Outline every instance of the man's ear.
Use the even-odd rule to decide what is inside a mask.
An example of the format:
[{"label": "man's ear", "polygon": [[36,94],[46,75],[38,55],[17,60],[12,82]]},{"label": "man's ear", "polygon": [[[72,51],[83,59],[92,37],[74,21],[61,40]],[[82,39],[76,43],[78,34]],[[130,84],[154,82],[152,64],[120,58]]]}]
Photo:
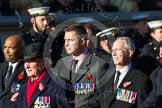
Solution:
[{"label": "man's ear", "polygon": [[107,42],[109,42],[107,40],[104,40],[100,41],[100,44],[102,47],[107,46]]},{"label": "man's ear", "polygon": [[150,36],[153,38],[154,38],[155,34],[154,32],[151,32]]},{"label": "man's ear", "polygon": [[82,38],[81,40],[82,44],[87,44],[87,39],[86,38]]},{"label": "man's ear", "polygon": [[128,53],[129,57],[133,56],[134,52],[135,51],[129,50],[128,49]]},{"label": "man's ear", "polygon": [[35,20],[34,21],[34,17],[33,16],[30,20],[32,24],[33,24]]}]

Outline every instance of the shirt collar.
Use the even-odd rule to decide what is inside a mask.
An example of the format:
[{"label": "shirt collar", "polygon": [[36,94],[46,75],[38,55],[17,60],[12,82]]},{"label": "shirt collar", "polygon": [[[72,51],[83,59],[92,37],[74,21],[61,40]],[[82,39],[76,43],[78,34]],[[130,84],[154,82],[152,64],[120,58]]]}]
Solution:
[{"label": "shirt collar", "polygon": [[18,61],[14,63],[9,62],[9,68],[10,66],[11,64],[13,68],[12,70],[12,74],[13,73],[19,61]]},{"label": "shirt collar", "polygon": [[81,60],[87,55],[88,51],[89,50],[84,50],[86,51],[78,56],[74,56],[73,54],[72,58],[73,56],[73,59],[77,60]]},{"label": "shirt collar", "polygon": [[124,74],[128,72],[128,71],[132,66],[132,64],[130,63],[122,69],[118,70],[116,68],[116,71],[120,71],[122,75],[123,74]]}]

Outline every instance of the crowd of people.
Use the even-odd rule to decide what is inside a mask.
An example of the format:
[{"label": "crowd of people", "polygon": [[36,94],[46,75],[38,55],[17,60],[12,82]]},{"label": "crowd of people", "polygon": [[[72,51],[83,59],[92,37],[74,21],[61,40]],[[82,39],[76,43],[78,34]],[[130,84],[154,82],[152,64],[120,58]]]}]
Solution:
[{"label": "crowd of people", "polygon": [[[69,23],[62,31],[56,35],[57,27],[53,26],[49,26],[48,19],[49,13],[51,9],[50,7],[39,7],[27,9],[31,17],[30,21],[32,26],[30,30],[21,36],[17,33],[7,37],[4,43],[3,53],[5,61],[0,66],[0,108],[77,108],[118,108],[122,107],[127,108],[161,108],[162,106],[161,80],[162,48],[162,20],[151,21],[148,14],[135,14],[131,16],[134,23],[131,33],[123,33],[119,27],[110,27],[103,30],[99,30],[88,20],[72,23],[74,24]],[[116,8],[112,7],[110,8],[114,9]],[[68,5],[68,0],[66,2]]]},{"label": "crowd of people", "polygon": [[143,11],[162,10],[162,1],[160,0],[123,0],[125,1],[119,0],[1,0],[0,5],[0,11],[1,15],[8,16],[15,15],[15,11],[16,11],[22,15],[28,15],[27,9],[37,7],[46,6],[50,6],[50,12],[57,13],[61,12],[64,13],[68,14],[69,13],[79,13],[88,12],[92,12],[96,10],[98,11],[113,12],[132,12]]}]

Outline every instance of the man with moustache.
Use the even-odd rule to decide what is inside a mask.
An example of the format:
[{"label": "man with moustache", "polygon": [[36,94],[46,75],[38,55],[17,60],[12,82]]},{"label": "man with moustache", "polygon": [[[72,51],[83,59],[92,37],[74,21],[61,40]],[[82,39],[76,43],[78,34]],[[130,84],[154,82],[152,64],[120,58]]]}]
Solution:
[{"label": "man with moustache", "polygon": [[45,31],[46,31],[47,25],[48,25],[48,21],[47,19],[49,7],[37,7],[39,8],[34,8],[28,9],[28,11],[31,16],[30,23],[31,21],[32,27],[29,32],[28,32],[24,35],[22,36],[25,42],[25,44],[36,43],[45,43],[46,40],[48,36]]},{"label": "man with moustache", "polygon": [[[49,49],[49,54],[51,54],[50,59],[52,60],[53,64],[54,65],[61,56],[62,46],[59,38],[61,37],[54,37],[50,36],[50,34],[53,30],[49,28],[48,29],[49,23],[49,7],[36,7],[38,8],[34,8],[28,9],[28,11],[31,16],[30,21],[32,25],[31,29],[29,30],[31,31],[25,32],[27,33],[22,36],[23,40],[24,38],[25,44],[26,45],[32,43],[41,43],[45,44],[46,40],[48,44],[48,40],[49,41],[53,40],[53,42]],[[56,39],[53,39],[54,38]]]},{"label": "man with moustache", "polygon": [[22,52],[25,45],[23,39],[18,35],[10,35],[5,41],[4,45],[4,49],[3,50],[6,61],[1,65],[0,74],[0,108],[14,108],[15,103],[10,100],[12,96],[15,92],[18,92],[21,85],[27,81],[26,78],[26,73],[23,65],[23,61],[21,60],[23,55],[23,52]]}]

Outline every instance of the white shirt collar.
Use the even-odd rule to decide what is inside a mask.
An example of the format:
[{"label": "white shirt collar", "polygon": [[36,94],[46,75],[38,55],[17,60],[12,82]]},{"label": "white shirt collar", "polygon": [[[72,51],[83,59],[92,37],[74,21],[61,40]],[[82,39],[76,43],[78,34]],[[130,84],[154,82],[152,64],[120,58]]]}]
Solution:
[{"label": "white shirt collar", "polygon": [[[120,71],[121,75],[120,73],[119,80],[117,86],[118,87],[122,81],[129,70],[132,66],[131,62],[130,64],[129,64],[125,67],[123,69],[117,70],[116,68],[116,71]],[[115,81],[117,74],[117,72],[116,72],[114,81]]]},{"label": "white shirt collar", "polygon": [[13,66],[12,73],[13,73],[19,61],[18,61],[14,63],[9,62],[9,68],[11,64]]},{"label": "white shirt collar", "polygon": [[116,71],[120,71],[122,75],[123,74],[126,74],[128,71],[132,66],[131,62],[130,64],[129,64],[122,69],[118,70],[116,68]]}]

